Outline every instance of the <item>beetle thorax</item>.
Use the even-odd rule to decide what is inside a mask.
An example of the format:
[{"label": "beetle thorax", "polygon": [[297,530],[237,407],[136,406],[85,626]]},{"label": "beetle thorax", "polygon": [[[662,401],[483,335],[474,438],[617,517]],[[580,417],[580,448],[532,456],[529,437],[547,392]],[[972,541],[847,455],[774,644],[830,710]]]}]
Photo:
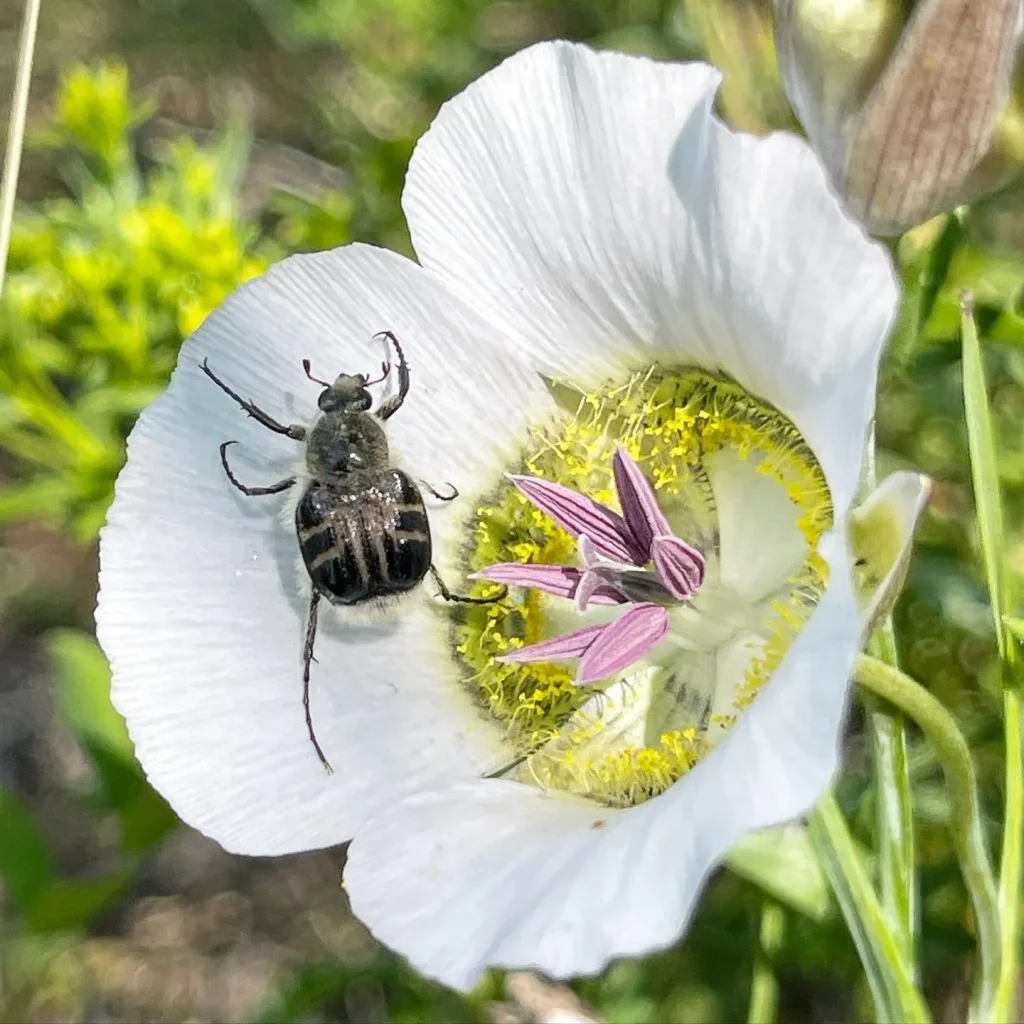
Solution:
[{"label": "beetle thorax", "polygon": [[363,470],[385,468],[389,465],[389,450],[385,433],[380,423],[369,413],[336,411],[321,414],[312,425],[306,439],[306,465],[313,478],[323,479]]}]

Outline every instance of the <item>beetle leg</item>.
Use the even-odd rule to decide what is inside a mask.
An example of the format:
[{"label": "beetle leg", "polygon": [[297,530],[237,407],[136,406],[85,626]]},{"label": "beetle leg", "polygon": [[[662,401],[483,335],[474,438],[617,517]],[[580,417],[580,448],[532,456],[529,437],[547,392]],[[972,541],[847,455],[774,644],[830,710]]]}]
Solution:
[{"label": "beetle leg", "polygon": [[317,625],[318,609],[320,598],[319,591],[314,590],[311,599],[303,653],[303,663],[304,667],[303,676],[303,702],[308,733],[320,761],[328,774],[333,774],[333,770],[322,749],[315,734],[311,716],[309,692],[311,665],[314,659],[313,654]]},{"label": "beetle leg", "polygon": [[402,405],[410,389],[410,371],[401,346],[394,334],[390,331],[383,331],[374,336],[386,338],[394,347],[398,356],[398,380],[399,388],[397,394],[389,398],[378,407],[376,414],[380,420],[386,420],[396,412]]},{"label": "beetle leg", "polygon": [[452,483],[446,482],[447,487],[451,489],[449,494],[441,494],[431,485],[426,480],[420,480],[420,482],[427,491],[440,501],[449,502],[458,497],[460,492]]},{"label": "beetle leg", "polygon": [[529,755],[522,755],[509,763],[493,772],[487,774],[482,777],[488,779],[499,779],[504,777],[505,775],[521,765],[528,759]]},{"label": "beetle leg", "polygon": [[479,598],[456,594],[452,593],[444,582],[435,566],[431,565],[429,570],[439,589],[440,595],[445,601],[459,603],[485,605],[498,603],[508,595],[508,587],[502,584],[502,591],[498,596],[491,598]]},{"label": "beetle leg", "polygon": [[235,441],[225,441],[220,446],[220,454],[222,465],[227,476],[232,485],[247,496],[254,496],[274,494],[283,492],[295,484],[297,478],[291,477],[269,486],[263,487],[249,487],[239,482],[232,472],[227,461],[226,451],[229,446],[238,443]]},{"label": "beetle leg", "polygon": [[218,378],[208,366],[208,362],[204,359],[200,367],[203,371],[220,389],[237,402],[244,411],[262,425],[275,432],[299,441],[305,440],[306,430],[300,425],[285,425],[278,422],[250,401],[244,399]]}]

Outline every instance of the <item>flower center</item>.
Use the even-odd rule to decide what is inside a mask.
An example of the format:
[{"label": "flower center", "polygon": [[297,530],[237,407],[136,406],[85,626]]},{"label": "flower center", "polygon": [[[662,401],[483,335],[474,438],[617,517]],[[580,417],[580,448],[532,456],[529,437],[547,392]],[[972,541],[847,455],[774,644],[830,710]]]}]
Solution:
[{"label": "flower center", "polygon": [[[586,795],[612,805],[634,804],[663,791],[687,771],[724,735],[774,672],[819,599],[828,573],[816,543],[832,524],[831,499],[818,463],[790,420],[731,381],[699,371],[654,367],[586,394],[560,384],[552,388],[565,415],[532,435],[516,476],[501,482],[478,504],[470,523],[466,571],[513,583],[503,603],[469,607],[452,636],[467,686],[487,714],[502,724],[517,761],[505,776]],[[478,581],[476,594],[493,593],[493,582]]]}]

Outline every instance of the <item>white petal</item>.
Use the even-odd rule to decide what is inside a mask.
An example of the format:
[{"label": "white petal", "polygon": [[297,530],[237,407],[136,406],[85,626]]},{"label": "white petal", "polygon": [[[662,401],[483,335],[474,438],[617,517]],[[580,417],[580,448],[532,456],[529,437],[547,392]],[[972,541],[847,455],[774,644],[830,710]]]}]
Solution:
[{"label": "white petal", "polygon": [[672,944],[684,929],[706,875],[743,833],[798,816],[813,806],[828,784],[836,766],[838,733],[858,637],[857,616],[842,542],[833,535],[821,544],[832,568],[832,582],[812,618],[773,677],[735,727],[705,759],[662,796],[630,810],[613,810],[525,785],[489,780],[421,793],[387,809],[358,832],[349,853],[345,879],[354,911],[379,939],[410,959],[419,970],[458,988],[470,988],[487,966],[533,967],[558,977],[596,973],[612,958],[637,955]]},{"label": "white petal", "polygon": [[391,328],[401,340],[410,363],[412,386],[406,406],[387,423],[394,458],[439,488],[451,480],[466,496],[429,514],[442,533],[472,508],[472,489],[485,469],[493,477],[501,448],[524,430],[524,417],[548,400],[537,376],[503,354],[493,332],[415,264],[385,251],[357,246],[288,260],[233,294],[184,346],[169,388],[141,417],[129,440],[128,457],[102,537],[98,634],[113,667],[113,699],[128,725],[147,776],[183,819],[237,852],[275,854],[341,842],[380,804],[427,785],[473,777],[501,756],[469,702],[442,671],[443,631],[430,582],[421,587],[394,623],[344,628],[322,612],[312,682],[312,719],[335,775],[327,777],[308,739],[303,715],[300,655],[308,605],[298,589],[297,544],[284,497],[247,498],[228,486],[219,462],[218,442],[238,439],[230,454],[237,477],[253,485],[276,482],[292,473],[301,446],[252,421],[198,369],[203,359],[238,392],[286,422],[309,422],[320,389],[305,378],[300,359],[308,357],[319,376],[374,371],[384,356],[372,333]]},{"label": "white petal", "polygon": [[671,65],[564,44],[540,44],[511,58],[446,105],[413,154],[403,201],[420,261],[517,336],[519,345],[547,372],[576,380],[623,375],[625,369],[656,359],[723,370],[794,419],[823,465],[838,511],[843,514],[855,490],[881,346],[895,309],[896,287],[888,257],[842,214],[810,149],[794,137],[754,138],[736,135],[710,116],[719,73],[704,64]]},{"label": "white petal", "polygon": [[851,545],[860,565],[861,619],[865,635],[869,634],[880,619],[890,611],[902,588],[908,570],[914,537],[931,493],[931,481],[925,476],[907,470],[891,473],[852,513],[849,520]]},{"label": "white petal", "polygon": [[797,525],[799,513],[783,487],[733,450],[723,449],[712,454],[706,461],[706,468],[714,493],[719,522],[721,582],[752,603],[757,603],[776,591],[796,572],[808,555],[807,541]]}]

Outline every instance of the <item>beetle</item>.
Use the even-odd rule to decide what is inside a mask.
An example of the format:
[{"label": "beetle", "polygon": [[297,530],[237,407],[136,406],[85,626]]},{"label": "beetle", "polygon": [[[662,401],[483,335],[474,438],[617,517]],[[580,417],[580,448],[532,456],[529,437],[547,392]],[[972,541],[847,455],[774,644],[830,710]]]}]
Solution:
[{"label": "beetle", "polygon": [[[401,408],[410,390],[411,376],[403,349],[391,330],[377,334],[393,347],[398,357],[398,391],[371,412],[374,399],[367,388],[386,379],[393,368],[389,360],[381,364],[381,377],[371,380],[364,374],[340,374],[332,384],[312,376],[309,359],[302,362],[307,377],[324,388],[318,398],[318,414],[309,427],[282,424],[230,388],[210,368],[206,359],[199,368],[250,416],[266,428],[304,444],[304,471],[268,486],[250,487],[238,481],[230,467],[226,453],[235,440],[220,444],[221,464],[230,483],[248,497],[287,492],[302,480],[304,487],[295,509],[294,524],[303,564],[312,586],[303,653],[303,703],[309,737],[325,770],[333,771],[316,737],[310,712],[309,688],[320,601],[325,600],[338,608],[385,607],[416,588],[429,572],[445,601],[485,605],[503,599],[504,593],[494,598],[476,598],[451,593],[432,562],[432,543],[425,503],[416,482],[403,470],[392,465],[384,423]],[[424,484],[441,501],[455,500],[459,491],[443,494]]]}]

